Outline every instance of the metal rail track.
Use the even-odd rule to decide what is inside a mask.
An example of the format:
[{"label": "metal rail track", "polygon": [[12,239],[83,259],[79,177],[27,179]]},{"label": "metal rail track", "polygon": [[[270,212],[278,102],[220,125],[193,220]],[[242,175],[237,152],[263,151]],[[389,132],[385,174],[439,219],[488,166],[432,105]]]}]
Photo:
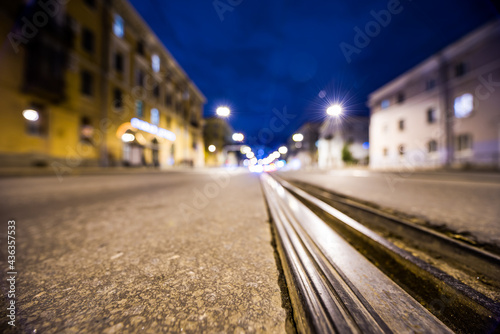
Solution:
[{"label": "metal rail track", "polygon": [[[283,266],[298,331],[305,333],[384,333],[419,332],[446,333],[454,331],[461,333],[487,333],[497,331],[500,320],[500,305],[439,269],[405,251],[363,225],[319,199],[285,181],[263,174],[262,182],[272,221],[278,250]],[[488,254],[480,252],[483,260]]]}]

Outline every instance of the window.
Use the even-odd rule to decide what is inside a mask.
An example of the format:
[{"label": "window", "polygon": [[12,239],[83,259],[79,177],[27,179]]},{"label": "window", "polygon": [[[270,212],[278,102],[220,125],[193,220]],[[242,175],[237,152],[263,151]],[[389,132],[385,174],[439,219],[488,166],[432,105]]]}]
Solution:
[{"label": "window", "polygon": [[153,95],[157,98],[159,98],[160,92],[160,88],[158,83],[155,83],[155,86],[153,88]]},{"label": "window", "polygon": [[114,15],[113,30],[114,33],[117,37],[122,38],[124,35],[124,23],[123,19],[120,15],[116,14]]},{"label": "window", "polygon": [[428,142],[428,152],[431,153],[436,152],[437,150],[437,142],[438,141],[432,140]]},{"label": "window", "polygon": [[121,53],[117,53],[116,52],[115,57],[114,65],[116,72],[121,73],[123,73],[124,65],[124,59],[122,54]]},{"label": "window", "polygon": [[144,56],[145,52],[144,43],[143,41],[139,41],[137,44],[137,53],[143,56]]},{"label": "window", "polygon": [[84,95],[88,96],[92,96],[93,94],[93,78],[92,74],[88,71],[84,69],[81,73],[81,93]]},{"label": "window", "polygon": [[456,147],[457,151],[462,151],[472,149],[472,136],[469,134],[460,134],[462,135],[458,135],[456,139]]},{"label": "window", "polygon": [[[26,130],[29,135],[36,136],[42,136],[46,135],[47,126],[47,115],[44,106],[37,104],[31,104],[30,108],[26,110],[22,113],[26,120]],[[30,111],[32,113],[36,114],[36,117],[28,117],[25,114],[26,111]]]},{"label": "window", "polygon": [[151,123],[155,125],[159,125],[159,113],[158,109],[154,108],[152,110],[151,108],[151,113],[150,117],[151,119]]},{"label": "window", "polygon": [[454,105],[454,113],[456,118],[463,118],[469,116],[473,110],[473,95],[469,93],[467,93],[455,98]]},{"label": "window", "polygon": [[388,149],[387,148],[383,148],[383,156],[388,156]]},{"label": "window", "polygon": [[84,0],[85,4],[89,7],[93,9],[96,7],[96,3],[95,0]]},{"label": "window", "polygon": [[381,104],[381,108],[384,109],[388,108],[390,105],[390,101],[387,99],[386,99],[382,101]]},{"label": "window", "polygon": [[136,79],[136,84],[139,86],[143,87],[144,85],[145,76],[143,71],[138,69]]},{"label": "window", "polygon": [[437,120],[436,114],[436,110],[433,108],[429,108],[427,111],[427,122],[430,124],[435,123]]},{"label": "window", "polygon": [[157,54],[153,54],[151,58],[151,62],[153,71],[155,72],[159,72],[160,70],[160,58]]},{"label": "window", "polygon": [[93,53],[94,51],[94,44],[95,42],[94,33],[90,30],[86,28],[83,28],[82,37],[82,47],[85,51],[89,53]]},{"label": "window", "polygon": [[403,103],[405,99],[405,94],[402,92],[400,92],[397,96],[397,103]]},{"label": "window", "polygon": [[398,150],[400,156],[404,156],[405,152],[405,146],[403,145],[399,145]]},{"label": "window", "polygon": [[83,116],[81,119],[80,124],[80,141],[88,143],[92,143],[92,138],[94,129],[91,123],[91,119],[87,116]]},{"label": "window", "polygon": [[400,120],[398,124],[399,130],[402,131],[404,130],[405,126],[405,122],[404,120]]},{"label": "window", "polygon": [[113,99],[113,104],[115,109],[122,109],[123,105],[123,98],[121,89],[115,88],[113,93],[114,101]]},{"label": "window", "polygon": [[430,79],[426,81],[426,90],[429,90],[427,91],[434,89],[436,85],[436,81],[434,79]]},{"label": "window", "polygon": [[166,121],[167,121],[167,128],[171,128],[171,126],[172,118],[169,116]]},{"label": "window", "polygon": [[466,68],[464,63],[462,62],[456,65],[455,66],[455,75],[456,77],[460,77],[466,74]]},{"label": "window", "polygon": [[165,105],[168,106],[172,106],[172,95],[168,93],[167,93],[165,97]]},{"label": "window", "polygon": [[140,100],[136,100],[136,116],[142,118],[144,115],[143,105],[143,101]]}]

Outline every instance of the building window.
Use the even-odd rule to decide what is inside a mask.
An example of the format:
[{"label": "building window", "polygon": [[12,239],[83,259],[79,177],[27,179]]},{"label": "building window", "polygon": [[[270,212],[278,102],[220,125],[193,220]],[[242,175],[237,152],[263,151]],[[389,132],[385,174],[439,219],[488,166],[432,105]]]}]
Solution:
[{"label": "building window", "polygon": [[83,116],[81,119],[80,126],[80,141],[88,143],[92,143],[92,138],[94,129],[91,123],[91,119],[87,116]]},{"label": "building window", "polygon": [[462,62],[455,66],[455,75],[456,77],[460,77],[466,74],[466,68],[464,63]]},{"label": "building window", "polygon": [[390,101],[387,99],[386,99],[382,101],[381,104],[381,108],[384,109],[388,108],[390,105]]},{"label": "building window", "polygon": [[81,93],[84,95],[88,96],[92,96],[93,94],[93,78],[92,74],[88,71],[84,69],[81,73]]},{"label": "building window", "polygon": [[404,156],[405,154],[405,146],[403,145],[399,145],[398,150],[400,156]]},{"label": "building window", "polygon": [[138,69],[136,79],[136,83],[137,85],[142,87],[144,86],[145,76],[143,71]]},{"label": "building window", "polygon": [[115,109],[122,109],[123,107],[123,97],[121,89],[115,88],[113,94],[113,104]]},{"label": "building window", "polygon": [[153,88],[153,95],[157,98],[159,98],[160,92],[160,88],[158,83],[155,83],[155,86]]},{"label": "building window", "polygon": [[468,150],[472,149],[472,136],[469,134],[460,134],[462,135],[458,135],[456,139],[456,147],[457,151],[461,151]]},{"label": "building window", "polygon": [[93,9],[96,7],[96,1],[94,0],[84,0],[85,4],[89,7]]},{"label": "building window", "polygon": [[136,116],[142,118],[144,116],[143,101],[139,100],[136,100]]},{"label": "building window", "polygon": [[123,73],[124,67],[124,59],[123,54],[119,53],[116,53],[115,55],[115,59],[114,63],[115,71],[119,73]]},{"label": "building window", "polygon": [[388,156],[388,149],[387,148],[383,148],[383,156]]},{"label": "building window", "polygon": [[144,56],[145,52],[144,43],[143,41],[138,41],[137,46],[137,53],[140,55]]},{"label": "building window", "polygon": [[90,30],[86,28],[83,28],[82,37],[82,47],[85,51],[89,53],[93,53],[94,51],[94,44],[95,42],[94,33]]},{"label": "building window", "polygon": [[473,95],[469,93],[467,93],[455,98],[454,103],[454,113],[456,118],[463,118],[469,116],[473,110]]},{"label": "building window", "polygon": [[167,123],[167,128],[171,128],[172,118],[169,116],[168,116],[166,121]]},{"label": "building window", "polygon": [[428,152],[431,153],[438,151],[437,150],[437,142],[436,140],[432,140],[428,142]]},{"label": "building window", "polygon": [[400,131],[403,131],[405,127],[405,121],[403,120],[399,120],[398,126]]},{"label": "building window", "polygon": [[114,33],[117,37],[122,38],[124,35],[124,22],[123,18],[119,15],[118,14],[114,14],[113,31]]},{"label": "building window", "polygon": [[436,110],[433,108],[429,108],[427,111],[427,122],[430,124],[435,123],[437,120]]},{"label": "building window", "polygon": [[397,103],[401,103],[400,104],[404,102],[405,98],[405,94],[403,92],[399,92],[401,93],[398,93],[397,98]]},{"label": "building window", "polygon": [[436,85],[436,81],[434,79],[430,79],[426,81],[426,90],[429,90],[427,91],[434,89]]},{"label": "building window", "polygon": [[31,107],[23,111],[23,115],[26,120],[26,130],[29,135],[36,136],[42,136],[46,135],[47,123],[47,118],[44,106],[37,104],[32,104]]},{"label": "building window", "polygon": [[151,123],[155,125],[159,125],[159,121],[160,117],[159,118],[159,113],[158,109],[154,108],[150,110],[152,111],[151,112],[150,119]]},{"label": "building window", "polygon": [[168,106],[172,106],[172,95],[168,93],[167,93],[165,97],[165,105]]},{"label": "building window", "polygon": [[156,73],[160,71],[160,58],[157,54],[153,54],[151,57],[151,62],[153,71],[156,72]]}]

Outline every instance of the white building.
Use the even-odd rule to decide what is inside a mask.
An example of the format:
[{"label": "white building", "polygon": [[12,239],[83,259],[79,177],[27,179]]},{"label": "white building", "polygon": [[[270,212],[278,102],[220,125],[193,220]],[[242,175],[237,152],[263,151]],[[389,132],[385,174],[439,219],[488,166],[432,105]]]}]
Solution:
[{"label": "white building", "polygon": [[366,164],[368,156],[368,135],[369,119],[366,117],[352,117],[348,118],[330,118],[323,123],[320,129],[320,138],[318,142],[318,167],[322,169],[339,168],[344,167],[345,163],[343,156],[343,151],[345,146],[350,153],[354,162],[361,164]]},{"label": "white building", "polygon": [[370,129],[370,167],[377,169],[412,168],[465,167],[471,166],[494,168],[500,168],[500,20],[486,25],[464,37],[369,95],[369,106],[371,110]]}]

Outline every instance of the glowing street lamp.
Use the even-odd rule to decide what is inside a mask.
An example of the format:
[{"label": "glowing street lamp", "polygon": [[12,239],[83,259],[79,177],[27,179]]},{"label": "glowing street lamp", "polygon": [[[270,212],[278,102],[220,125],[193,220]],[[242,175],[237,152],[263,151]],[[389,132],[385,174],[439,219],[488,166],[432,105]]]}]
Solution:
[{"label": "glowing street lamp", "polygon": [[247,158],[250,159],[254,158],[255,156],[256,155],[252,152],[248,152],[246,155]]},{"label": "glowing street lamp", "polygon": [[37,111],[32,109],[27,109],[22,112],[23,117],[27,120],[33,122],[38,120],[39,119],[39,115]]},{"label": "glowing street lamp", "polygon": [[208,147],[208,151],[213,153],[214,152],[216,151],[216,146],[214,145],[209,145]]},{"label": "glowing street lamp", "polygon": [[326,111],[328,115],[337,117],[341,115],[343,110],[342,111],[342,106],[338,104],[334,104],[336,105],[330,105],[332,106],[328,107]]},{"label": "glowing street lamp", "polygon": [[285,154],[288,152],[288,148],[285,146],[283,146],[279,148],[278,151],[279,153],[284,155]]},{"label": "glowing street lamp", "polygon": [[248,146],[241,146],[240,151],[242,154],[246,154],[250,152],[251,152],[251,148]]},{"label": "glowing street lamp", "polygon": [[295,133],[292,137],[292,140],[296,142],[300,142],[303,141],[304,137],[302,134],[298,133],[296,135]]},{"label": "glowing street lamp", "polygon": [[233,141],[240,142],[242,142],[244,139],[244,135],[241,133],[234,133],[232,136]]},{"label": "glowing street lamp", "polygon": [[216,114],[219,116],[224,117],[228,117],[230,114],[230,109],[228,107],[224,106],[221,106],[216,109]]}]

